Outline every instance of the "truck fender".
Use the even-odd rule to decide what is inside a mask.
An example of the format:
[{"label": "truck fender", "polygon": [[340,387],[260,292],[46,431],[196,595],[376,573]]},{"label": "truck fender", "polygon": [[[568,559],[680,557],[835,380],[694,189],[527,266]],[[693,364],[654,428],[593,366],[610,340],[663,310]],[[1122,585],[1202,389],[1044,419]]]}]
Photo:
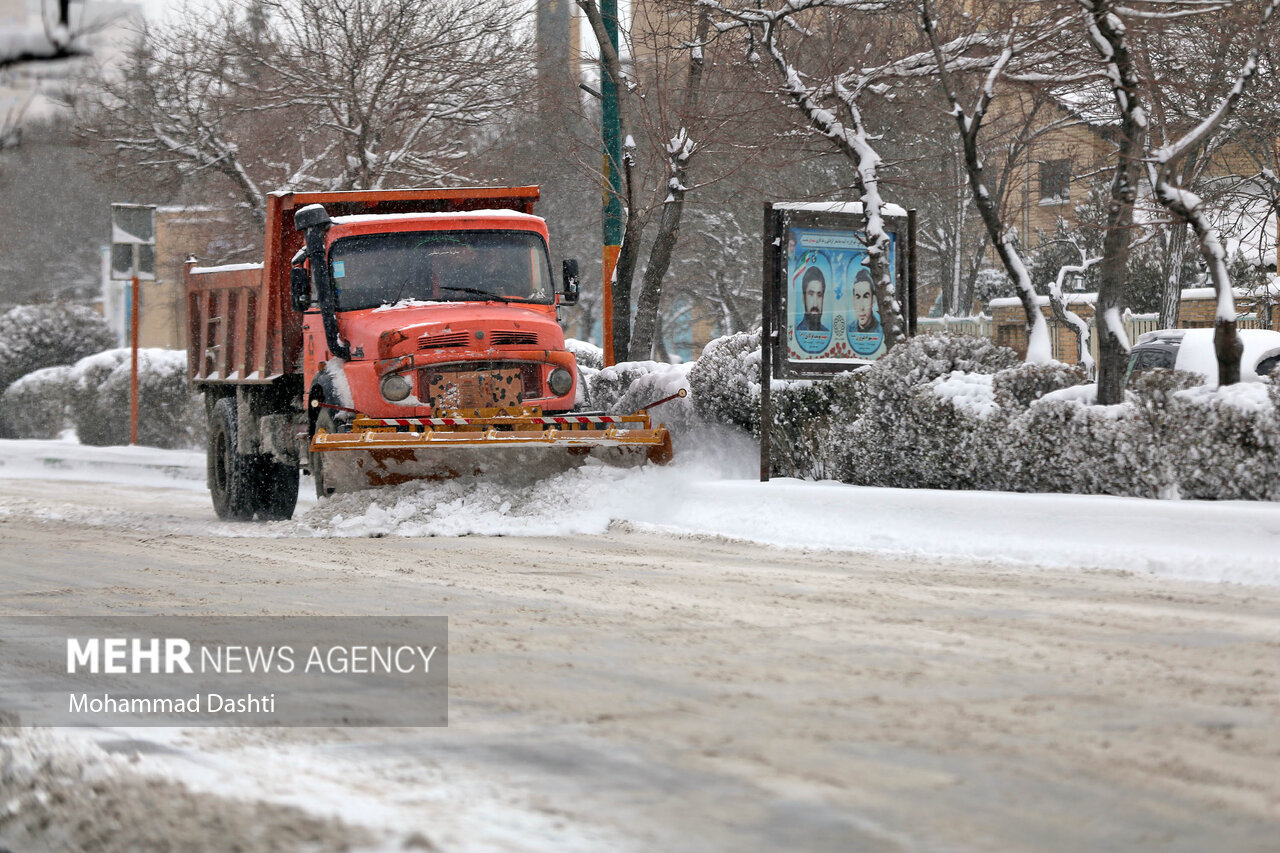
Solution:
[{"label": "truck fender", "polygon": [[310,433],[314,435],[316,420],[320,408],[315,405],[317,401],[350,408],[354,401],[347,382],[343,362],[339,359],[331,359],[325,364],[325,368],[314,377],[308,396],[308,413]]}]

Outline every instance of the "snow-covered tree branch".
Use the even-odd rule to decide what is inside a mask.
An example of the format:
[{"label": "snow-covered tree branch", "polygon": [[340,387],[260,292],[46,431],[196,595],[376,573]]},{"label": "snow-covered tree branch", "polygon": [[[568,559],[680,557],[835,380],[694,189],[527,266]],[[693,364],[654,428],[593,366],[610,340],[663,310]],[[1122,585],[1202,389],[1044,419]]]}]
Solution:
[{"label": "snow-covered tree branch", "polygon": [[[745,27],[748,34],[748,49],[754,54],[756,45],[762,46],[780,81],[783,92],[801,113],[811,130],[832,144],[855,168],[855,186],[862,204],[867,241],[867,266],[874,282],[887,341],[892,346],[905,337],[902,313],[888,260],[890,238],[884,224],[884,202],[880,189],[882,158],[872,142],[873,137],[864,120],[861,99],[874,87],[875,79],[849,70],[833,77],[827,85],[811,82],[791,59],[789,47],[782,41],[780,30],[793,29],[804,32],[798,18],[814,10],[829,8],[868,14],[889,11],[892,2],[845,2],[841,0],[790,0],[774,10],[755,5],[732,5],[714,0],[699,0],[700,4],[714,11],[721,21],[717,28],[723,32]],[[843,108],[845,120],[837,113]]]},{"label": "snow-covered tree branch", "polygon": [[[987,186],[984,163],[979,148],[979,135],[995,94],[995,88],[1003,71],[1016,54],[1014,48],[1016,28],[1010,30],[995,62],[990,64],[972,108],[965,111],[954,81],[951,61],[944,51],[930,3],[923,0],[920,9],[922,25],[935,57],[935,67],[952,115],[956,120],[962,145],[965,168],[974,201],[984,224],[990,241],[1015,285],[1026,316],[1028,338],[1027,359],[1028,363],[1044,363],[1051,360],[1052,353],[1047,324],[1039,308],[1030,276],[1019,252],[1011,229],[1004,224],[997,199]],[[1069,313],[1064,306],[1058,305],[1065,315]]]},{"label": "snow-covered tree branch", "polygon": [[78,107],[81,127],[135,168],[167,170],[184,182],[219,174],[229,183],[237,200],[261,218],[263,193],[275,189],[362,189],[452,182],[464,178],[471,129],[495,122],[516,100],[525,81],[528,50],[506,14],[495,6],[447,0],[425,4],[408,0],[230,0],[212,10],[145,31],[121,73],[107,77]]}]

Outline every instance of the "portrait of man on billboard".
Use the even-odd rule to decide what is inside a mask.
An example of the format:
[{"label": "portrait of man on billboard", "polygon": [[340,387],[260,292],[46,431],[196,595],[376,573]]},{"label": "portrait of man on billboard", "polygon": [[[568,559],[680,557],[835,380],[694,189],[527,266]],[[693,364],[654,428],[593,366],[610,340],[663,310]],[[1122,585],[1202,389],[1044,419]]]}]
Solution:
[{"label": "portrait of man on billboard", "polygon": [[805,272],[802,279],[802,296],[804,308],[804,316],[796,327],[796,331],[828,332],[829,330],[822,322],[826,290],[826,279],[821,270],[816,266],[811,266]]},{"label": "portrait of man on billboard", "polygon": [[[875,289],[869,270],[861,266],[859,260],[850,264],[850,271],[853,275],[851,288],[852,314],[848,329],[849,345],[858,356],[866,358],[877,358],[885,352],[885,338],[880,318]],[[858,264],[858,269],[854,273],[854,264]]]}]

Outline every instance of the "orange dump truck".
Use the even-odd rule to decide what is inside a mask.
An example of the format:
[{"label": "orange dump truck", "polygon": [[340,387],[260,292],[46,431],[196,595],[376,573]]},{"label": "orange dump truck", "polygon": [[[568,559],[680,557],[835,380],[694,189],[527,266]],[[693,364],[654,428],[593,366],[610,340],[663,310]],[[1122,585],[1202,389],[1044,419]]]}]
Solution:
[{"label": "orange dump truck", "polygon": [[579,374],[558,322],[558,309],[578,300],[577,262],[566,259],[559,287],[552,277],[546,222],[532,213],[537,187],[270,194],[268,198],[264,263],[209,267],[189,264],[186,273],[190,378],[204,394],[208,416],[208,483],[218,517],[231,520],[290,518],[296,505],[300,470],[310,470],[320,497],[343,491],[520,467],[562,468],[591,455],[615,462],[671,459],[671,435],[644,412],[622,416],[573,411]]}]

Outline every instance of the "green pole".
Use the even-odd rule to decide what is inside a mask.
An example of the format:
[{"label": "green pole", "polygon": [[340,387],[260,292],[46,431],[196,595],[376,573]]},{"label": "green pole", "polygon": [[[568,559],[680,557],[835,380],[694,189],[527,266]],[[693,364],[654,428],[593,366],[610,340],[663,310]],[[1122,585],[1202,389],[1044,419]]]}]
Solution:
[{"label": "green pole", "polygon": [[[622,147],[617,88],[605,64],[602,50],[601,69],[603,169],[606,180],[603,196],[603,272],[605,360],[607,366],[615,363],[613,335],[613,293],[612,280],[622,240]],[[619,43],[617,13],[617,0],[601,0],[601,13],[607,34],[616,56]]]}]

